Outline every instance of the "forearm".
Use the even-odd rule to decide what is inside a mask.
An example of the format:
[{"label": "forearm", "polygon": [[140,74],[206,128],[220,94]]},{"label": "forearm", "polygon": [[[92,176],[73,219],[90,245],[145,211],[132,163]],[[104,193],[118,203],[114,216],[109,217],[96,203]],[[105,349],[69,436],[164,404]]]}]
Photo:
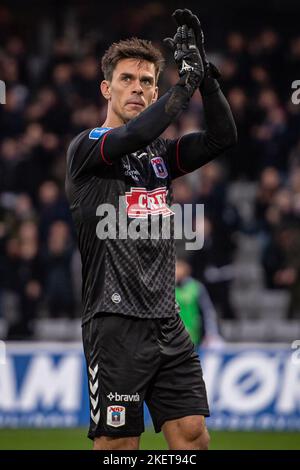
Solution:
[{"label": "forearm", "polygon": [[135,118],[131,120],[123,126],[114,129],[108,133],[101,149],[106,159],[112,162],[119,158],[122,155],[136,151],[148,145],[154,140],[160,136],[161,134],[189,103],[190,97],[189,90],[184,86],[178,84],[173,87],[156,102]]},{"label": "forearm", "polygon": [[174,178],[193,171],[197,169],[223,153],[227,149],[234,145],[237,139],[237,132],[233,117],[228,103],[215,79],[214,81],[209,83],[209,87],[205,87],[205,93],[203,93],[203,104],[206,123],[206,130],[204,131],[187,134],[178,140],[170,147],[171,155],[170,161],[172,172],[172,177]]},{"label": "forearm", "polygon": [[206,130],[184,136],[178,140],[169,142],[169,158],[172,177],[175,178],[184,174],[195,170],[219,155],[227,149],[235,144],[237,140],[237,132],[233,117],[228,103],[221,90],[217,79],[220,78],[220,74],[216,67],[208,61],[205,50],[204,43],[204,35],[199,18],[187,9],[177,9],[172,15],[178,26],[178,31],[182,25],[186,25],[193,30],[196,40],[197,49],[200,55],[200,61],[203,65],[203,74],[202,79],[199,83],[199,87],[203,100],[204,112],[206,120]]},{"label": "forearm", "polygon": [[207,158],[211,159],[223,152],[227,149],[235,144],[237,140],[237,131],[233,116],[229,105],[216,80],[211,78],[202,86],[201,92],[203,100],[204,113],[206,122],[206,131],[204,135],[204,143],[206,147]]},{"label": "forearm", "polygon": [[[203,75],[199,87],[203,100],[205,114],[206,118],[207,130],[204,134],[204,142],[207,146],[207,157],[213,158],[235,143],[237,139],[237,132],[230,108],[219,86],[218,80],[221,76],[216,66],[208,61],[205,50],[204,39],[204,35],[199,18],[188,9],[177,9],[172,15],[180,29],[184,25],[192,29],[196,39],[196,45],[203,68]],[[202,137],[200,136],[200,140],[202,143]]]}]

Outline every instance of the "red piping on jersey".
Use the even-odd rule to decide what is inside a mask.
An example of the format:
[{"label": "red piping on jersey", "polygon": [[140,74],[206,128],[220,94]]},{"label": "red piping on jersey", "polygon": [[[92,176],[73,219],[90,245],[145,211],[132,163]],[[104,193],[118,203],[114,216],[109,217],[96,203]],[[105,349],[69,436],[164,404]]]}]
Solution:
[{"label": "red piping on jersey", "polygon": [[176,160],[178,169],[183,173],[187,174],[188,172],[184,170],[180,167],[179,160],[179,143],[181,139],[181,137],[180,137],[177,142],[176,149]]},{"label": "red piping on jersey", "polygon": [[106,160],[104,156],[103,149],[104,143],[107,136],[109,132],[110,132],[112,131],[107,131],[103,137],[100,148],[100,154],[104,162],[109,165],[112,165],[112,163]]}]

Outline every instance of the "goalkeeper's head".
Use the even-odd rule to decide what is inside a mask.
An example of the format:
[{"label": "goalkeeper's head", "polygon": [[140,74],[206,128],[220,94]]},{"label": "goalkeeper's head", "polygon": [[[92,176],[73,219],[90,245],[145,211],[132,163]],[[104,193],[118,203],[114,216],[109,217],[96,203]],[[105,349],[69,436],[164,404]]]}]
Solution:
[{"label": "goalkeeper's head", "polygon": [[163,69],[164,61],[162,54],[150,41],[136,38],[133,38],[113,43],[105,53],[101,62],[104,79],[101,83],[101,93],[108,102],[108,114],[117,126],[125,123],[136,116],[150,105],[157,100],[158,92],[157,84],[160,73]]}]

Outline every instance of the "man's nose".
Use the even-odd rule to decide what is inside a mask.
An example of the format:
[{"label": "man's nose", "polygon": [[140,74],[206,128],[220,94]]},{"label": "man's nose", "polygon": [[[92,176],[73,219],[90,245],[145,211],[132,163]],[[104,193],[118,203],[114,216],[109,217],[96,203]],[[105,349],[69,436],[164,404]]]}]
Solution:
[{"label": "man's nose", "polygon": [[135,93],[142,94],[143,92],[143,88],[142,88],[140,80],[135,80],[133,87],[133,90],[131,90]]}]

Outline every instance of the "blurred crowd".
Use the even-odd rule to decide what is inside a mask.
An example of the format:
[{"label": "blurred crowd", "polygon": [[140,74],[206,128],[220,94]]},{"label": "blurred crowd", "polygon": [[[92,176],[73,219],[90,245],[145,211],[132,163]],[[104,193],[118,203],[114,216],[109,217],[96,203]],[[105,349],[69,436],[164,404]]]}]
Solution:
[{"label": "blurred crowd", "polygon": [[[0,316],[6,318],[5,305],[7,292],[17,300],[18,317],[9,321],[8,337],[22,337],[32,335],[32,320],[40,315],[73,318],[80,315],[80,305],[77,287],[80,283],[75,236],[64,192],[65,162],[66,149],[73,136],[85,129],[101,126],[105,117],[106,105],[99,92],[101,55],[112,41],[133,35],[154,39],[156,45],[162,48],[161,39],[165,36],[164,27],[169,11],[157,3],[128,13],[126,25],[118,18],[115,30],[103,24],[106,35],[92,29],[83,32],[80,23],[70,19],[69,27],[49,30],[49,22],[24,34],[16,28],[14,14],[8,9],[0,8],[0,77],[6,84],[6,104],[0,106]],[[300,36],[282,36],[279,30],[268,28],[248,34],[231,30],[227,32],[226,41],[214,50],[207,44],[210,59],[217,65],[222,75],[221,86],[229,101],[237,124],[239,144],[225,156],[206,166],[191,177],[178,179],[174,185],[176,200],[180,203],[205,203],[204,249],[187,254],[193,277],[205,285],[221,317],[233,319],[236,315],[230,301],[230,288],[234,275],[233,264],[237,246],[237,234],[242,231],[258,236],[261,243],[261,262],[264,269],[266,287],[273,289],[287,289],[293,294],[288,316],[295,316],[300,309],[300,155],[300,107],[291,103],[291,82],[299,78],[300,62]],[[255,218],[246,227],[237,210],[228,199],[228,189],[234,181],[257,181],[257,193],[254,205]],[[173,138],[205,127],[201,97],[197,92],[193,98],[188,111],[164,133],[166,137]],[[166,91],[177,79],[177,73],[166,50],[162,49],[167,60],[167,67],[160,81],[160,93]]]}]

